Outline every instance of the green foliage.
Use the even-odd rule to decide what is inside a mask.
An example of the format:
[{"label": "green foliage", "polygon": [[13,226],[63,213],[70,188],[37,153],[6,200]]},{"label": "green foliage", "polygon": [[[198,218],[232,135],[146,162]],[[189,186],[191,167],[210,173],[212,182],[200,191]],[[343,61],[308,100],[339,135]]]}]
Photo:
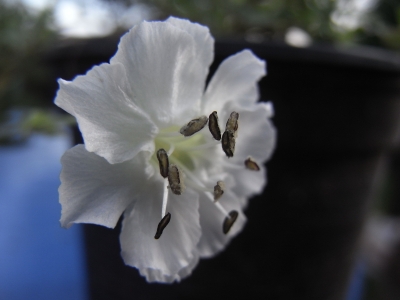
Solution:
[{"label": "green foliage", "polygon": [[282,38],[288,27],[297,26],[307,31],[317,40],[332,40],[334,34],[330,22],[330,15],[335,6],[335,1],[331,0],[266,0],[262,1],[258,0],[208,0],[198,1],[176,0],[150,0],[145,3],[150,3],[159,9],[160,13],[159,17],[164,18],[171,15],[187,18],[208,25],[215,36],[242,36],[250,32],[259,32],[269,39]]},{"label": "green foliage", "polygon": [[397,0],[380,0],[377,5],[375,10],[371,14],[371,19],[374,21],[368,26],[366,26],[365,36],[372,40],[371,44],[378,46],[399,50],[400,48],[400,2]]},{"label": "green foliage", "polygon": [[[264,40],[282,40],[288,28],[295,26],[304,30],[317,42],[336,44],[364,44],[400,50],[400,0],[377,0],[377,4],[362,12],[358,22],[355,27],[347,27],[337,23],[332,17],[335,13],[352,15],[355,11],[354,0],[200,0],[101,0],[112,3],[117,2],[126,6],[138,4],[142,4],[152,7],[156,13],[155,19],[164,19],[171,15],[189,19],[207,25],[215,37],[244,37],[250,34],[256,34]],[[340,11],[340,7],[344,7],[344,11]]]},{"label": "green foliage", "polygon": [[11,109],[26,107],[41,107],[46,105],[48,101],[41,93],[41,88],[53,79],[49,71],[42,62],[42,54],[53,45],[57,36],[55,31],[50,29],[52,18],[52,12],[49,10],[41,12],[35,15],[29,13],[25,7],[18,3],[12,4],[8,4],[0,0],[0,125],[8,121],[9,111]]}]

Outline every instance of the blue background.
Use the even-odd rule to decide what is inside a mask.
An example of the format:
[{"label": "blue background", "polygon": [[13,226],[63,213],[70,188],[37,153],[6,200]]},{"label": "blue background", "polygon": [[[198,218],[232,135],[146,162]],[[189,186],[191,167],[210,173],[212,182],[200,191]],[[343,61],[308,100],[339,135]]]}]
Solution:
[{"label": "blue background", "polygon": [[66,149],[70,148],[72,142],[68,136],[49,137],[40,135],[34,135],[25,143],[21,145],[0,147],[0,299],[15,300],[37,299],[78,300],[88,298],[86,272],[82,232],[80,226],[73,226],[68,230],[61,228],[59,221],[61,209],[58,199],[59,174],[61,169],[60,158]]}]

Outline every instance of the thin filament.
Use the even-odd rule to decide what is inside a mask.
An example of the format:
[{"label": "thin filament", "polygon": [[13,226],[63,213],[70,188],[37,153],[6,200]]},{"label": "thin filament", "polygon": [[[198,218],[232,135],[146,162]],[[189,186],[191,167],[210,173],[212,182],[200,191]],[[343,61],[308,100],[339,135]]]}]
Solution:
[{"label": "thin filament", "polygon": [[196,151],[200,150],[207,149],[215,147],[218,143],[214,142],[216,141],[212,141],[196,146],[181,146],[180,148],[184,149],[188,151]]},{"label": "thin filament", "polygon": [[190,179],[193,183],[195,183],[197,187],[199,187],[204,190],[207,190],[205,193],[211,202],[216,205],[216,206],[225,216],[229,217],[229,215],[228,213],[220,203],[221,202],[214,202],[214,198],[212,194],[204,185],[201,181],[196,178],[194,174],[182,164],[178,163],[180,162],[175,162],[179,165],[179,167],[183,169],[185,173]]},{"label": "thin filament", "polygon": [[168,199],[168,181],[166,178],[164,181],[164,189],[163,198],[162,207],[161,218],[165,217],[167,205]]},{"label": "thin filament", "polygon": [[175,149],[174,145],[170,143],[169,144],[170,147],[167,154],[169,156],[171,156]]},{"label": "thin filament", "polygon": [[228,213],[221,204],[220,202],[214,202],[214,197],[211,192],[205,192],[205,193],[211,202],[213,202],[213,204],[215,204],[218,209],[227,217],[229,217],[229,214]]}]

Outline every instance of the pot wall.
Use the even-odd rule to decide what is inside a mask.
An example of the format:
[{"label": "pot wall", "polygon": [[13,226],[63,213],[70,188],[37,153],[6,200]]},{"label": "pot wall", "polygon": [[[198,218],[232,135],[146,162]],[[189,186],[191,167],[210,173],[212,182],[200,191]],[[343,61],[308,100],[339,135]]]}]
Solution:
[{"label": "pot wall", "polygon": [[[272,160],[267,163],[269,182],[263,194],[251,200],[247,210],[248,224],[242,233],[216,258],[201,261],[191,277],[178,284],[169,285],[147,284],[134,268],[125,267],[119,254],[118,229],[114,231],[97,226],[85,225],[88,264],[92,299],[212,299],[246,297],[273,299],[325,299],[340,300],[345,295],[362,227],[375,191],[381,163],[396,147],[400,110],[400,66],[381,54],[367,55],[365,51],[348,53],[331,49],[297,49],[276,45],[257,45],[228,42],[216,44],[216,60],[212,70],[227,56],[248,47],[268,62],[268,76],[260,82],[261,99],[273,101],[276,113],[274,121],[278,131],[278,144]],[[92,64],[107,61],[113,54],[112,40],[102,43],[98,41],[72,48],[75,52],[64,50],[52,58],[59,76],[68,79],[79,73],[84,73]]]}]

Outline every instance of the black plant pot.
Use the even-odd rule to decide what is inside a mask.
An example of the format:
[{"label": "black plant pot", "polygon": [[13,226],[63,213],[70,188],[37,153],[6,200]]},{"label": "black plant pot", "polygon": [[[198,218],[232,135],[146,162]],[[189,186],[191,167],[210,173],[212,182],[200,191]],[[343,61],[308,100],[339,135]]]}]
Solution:
[{"label": "black plant pot", "polygon": [[[220,42],[216,44],[216,58],[211,71],[226,57],[248,47],[268,63],[268,76],[260,82],[261,100],[273,100],[276,113],[274,122],[278,131],[278,144],[272,160],[267,164],[269,183],[263,194],[252,199],[246,213],[249,222],[243,232],[219,255],[212,259],[202,260],[191,276],[177,285],[147,284],[135,269],[125,266],[120,256],[119,229],[111,230],[99,226],[85,225],[85,234],[91,298],[95,300],[106,299],[228,299],[248,298],[252,299],[341,300],[345,295],[358,248],[361,230],[374,193],[382,159],[390,155],[397,145],[400,110],[400,61],[393,53],[361,48],[352,52],[327,48],[300,49],[279,45]],[[93,64],[108,61],[115,51],[118,40],[112,38],[103,40],[92,40],[60,48],[51,59],[59,77],[70,79],[75,75],[85,73]]]}]

